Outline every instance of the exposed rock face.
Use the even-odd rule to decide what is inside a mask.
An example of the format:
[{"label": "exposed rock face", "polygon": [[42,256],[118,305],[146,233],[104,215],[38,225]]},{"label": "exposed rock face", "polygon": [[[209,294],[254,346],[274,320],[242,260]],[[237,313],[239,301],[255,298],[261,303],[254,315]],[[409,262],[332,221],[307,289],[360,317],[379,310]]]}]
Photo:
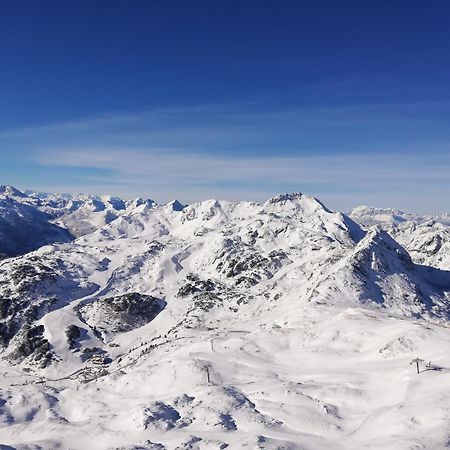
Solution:
[{"label": "exposed rock face", "polygon": [[81,330],[78,326],[71,324],[66,328],[65,332],[69,346],[70,350],[71,349],[75,348],[81,336],[82,335]]},{"label": "exposed rock face", "polygon": [[[203,280],[193,274],[187,274],[185,284],[182,285],[177,293],[177,297],[182,298],[188,298],[192,299],[192,304],[186,315],[185,326],[190,326],[199,325],[199,319],[197,314],[211,311],[218,308],[223,308],[230,311],[237,312],[239,305],[248,303],[254,297],[239,290],[229,288],[223,283],[209,279]],[[196,321],[192,321],[195,317]]]},{"label": "exposed rock face", "polygon": [[257,284],[264,279],[269,279],[273,277],[274,273],[284,265],[290,262],[286,254],[282,251],[274,250],[266,254],[256,251],[251,245],[245,244],[239,239],[225,239],[222,244],[222,250],[217,257],[216,267],[219,272],[223,273],[229,278],[234,278],[237,285],[252,286]]},{"label": "exposed rock face", "polygon": [[17,333],[25,326],[31,326],[49,312],[64,305],[77,297],[94,291],[96,287],[93,283],[80,282],[77,278],[77,269],[74,265],[69,268],[63,260],[53,254],[51,258],[42,258],[35,254],[30,254],[26,256],[0,261],[0,349],[7,346]]},{"label": "exposed rock face", "polygon": [[[10,341],[21,328],[25,324],[29,326],[52,308],[52,305],[56,302],[56,298],[50,294],[51,290],[51,285],[55,282],[56,278],[55,266],[47,265],[42,264],[36,261],[17,263],[11,266],[12,270],[4,271],[0,266],[0,292],[2,296],[0,299],[0,346],[7,346]],[[12,281],[15,290],[10,289],[10,281]],[[30,302],[30,298],[36,299]]]},{"label": "exposed rock face", "polygon": [[28,358],[29,362],[37,364],[42,368],[50,364],[53,358],[50,343],[43,336],[45,330],[43,325],[33,326],[25,325],[14,340],[14,350],[9,354],[8,358],[14,363],[21,362]]},{"label": "exposed rock face", "polygon": [[149,323],[165,308],[165,302],[161,299],[152,296],[135,293],[128,293],[126,294],[97,300],[79,309],[79,313],[82,320],[88,324],[94,331],[106,341],[110,340],[117,334],[133,330]]}]

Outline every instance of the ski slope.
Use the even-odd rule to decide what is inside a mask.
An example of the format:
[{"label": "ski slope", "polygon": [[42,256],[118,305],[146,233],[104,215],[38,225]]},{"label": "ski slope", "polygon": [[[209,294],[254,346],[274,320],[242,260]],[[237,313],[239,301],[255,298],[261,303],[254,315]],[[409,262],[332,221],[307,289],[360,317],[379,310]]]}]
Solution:
[{"label": "ski slope", "polygon": [[[437,266],[420,264],[379,224],[366,230],[343,214],[330,211],[316,199],[302,194],[283,194],[261,205],[247,202],[234,203],[211,200],[183,207],[175,202],[167,205],[141,204],[93,232],[69,243],[51,244],[28,254],[0,261],[1,348],[0,353],[0,442],[5,448],[28,449],[330,449],[444,449],[450,441],[450,326],[450,265],[443,258]],[[420,374],[411,360],[421,357]],[[143,311],[146,303],[157,310]]]}]

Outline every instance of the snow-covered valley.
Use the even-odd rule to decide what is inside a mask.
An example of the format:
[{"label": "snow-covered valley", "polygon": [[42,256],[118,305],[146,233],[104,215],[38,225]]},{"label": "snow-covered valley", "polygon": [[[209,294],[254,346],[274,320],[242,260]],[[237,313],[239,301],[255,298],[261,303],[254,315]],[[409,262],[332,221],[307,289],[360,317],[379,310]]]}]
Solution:
[{"label": "snow-covered valley", "polygon": [[[450,230],[448,216],[421,217],[388,210],[357,208],[347,215],[330,211],[317,199],[301,194],[282,194],[262,204],[211,200],[186,206],[176,201],[161,206],[150,200],[123,201],[109,197],[70,198],[18,191],[3,186],[1,200],[17,209],[26,206],[45,216],[55,238],[35,245],[36,251],[6,257],[0,263],[0,449],[218,449],[222,448],[299,449],[442,449],[450,445]],[[14,218],[16,228],[25,226],[19,213]],[[421,358],[419,375],[411,360]],[[3,240],[15,237],[5,232]]]}]

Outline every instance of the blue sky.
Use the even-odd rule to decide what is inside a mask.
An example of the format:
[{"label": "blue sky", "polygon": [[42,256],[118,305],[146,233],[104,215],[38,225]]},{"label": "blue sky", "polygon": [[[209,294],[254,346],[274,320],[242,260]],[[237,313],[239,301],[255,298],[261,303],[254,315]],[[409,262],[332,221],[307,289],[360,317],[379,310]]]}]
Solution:
[{"label": "blue sky", "polygon": [[331,208],[345,210],[362,203],[422,212],[449,211],[450,185],[450,2],[398,1],[394,2],[328,1],[99,1],[5,0],[0,7],[0,183],[52,191],[110,193],[127,197],[148,196],[162,202],[175,198],[188,202],[210,198],[263,200],[279,192],[302,191],[317,196]]}]

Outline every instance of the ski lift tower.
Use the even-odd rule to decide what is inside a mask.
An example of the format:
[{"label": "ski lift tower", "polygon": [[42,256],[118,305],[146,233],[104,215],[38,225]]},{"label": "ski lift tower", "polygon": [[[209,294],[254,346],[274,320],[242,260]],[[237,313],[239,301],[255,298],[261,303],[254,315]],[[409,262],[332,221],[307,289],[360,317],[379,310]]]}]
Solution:
[{"label": "ski lift tower", "polygon": [[419,364],[420,362],[424,362],[425,361],[421,359],[417,357],[418,358],[413,359],[410,364],[411,366],[414,362],[416,365],[417,374],[421,373],[420,372],[419,368]]}]

